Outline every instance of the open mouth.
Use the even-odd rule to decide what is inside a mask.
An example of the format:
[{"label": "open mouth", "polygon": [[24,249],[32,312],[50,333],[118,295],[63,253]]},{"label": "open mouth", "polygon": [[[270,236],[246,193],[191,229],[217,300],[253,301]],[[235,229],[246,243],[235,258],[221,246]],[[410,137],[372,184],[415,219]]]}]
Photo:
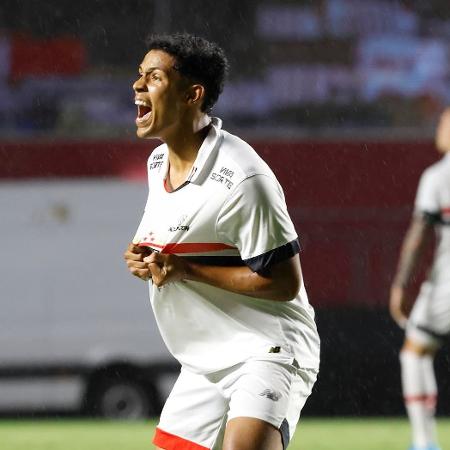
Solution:
[{"label": "open mouth", "polygon": [[139,122],[143,122],[148,120],[150,118],[152,110],[151,105],[141,100],[135,100],[135,104],[137,105],[137,116],[136,120]]}]

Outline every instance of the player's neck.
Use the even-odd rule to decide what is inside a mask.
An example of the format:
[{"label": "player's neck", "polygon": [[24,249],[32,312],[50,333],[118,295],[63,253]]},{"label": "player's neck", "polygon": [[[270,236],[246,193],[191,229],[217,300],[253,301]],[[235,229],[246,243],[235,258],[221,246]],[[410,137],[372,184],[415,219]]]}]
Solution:
[{"label": "player's neck", "polygon": [[166,184],[170,190],[176,189],[185,182],[191,170],[200,148],[209,131],[211,119],[207,115],[202,113],[195,120],[191,120],[184,123],[180,122],[177,127],[175,132],[166,141],[169,151],[169,167],[166,179]]},{"label": "player's neck", "polygon": [[196,158],[200,148],[209,131],[209,126],[211,121],[210,117],[203,113],[189,120],[180,121],[173,134],[165,140],[169,150],[169,160],[171,168],[177,172],[182,172],[190,169]]}]

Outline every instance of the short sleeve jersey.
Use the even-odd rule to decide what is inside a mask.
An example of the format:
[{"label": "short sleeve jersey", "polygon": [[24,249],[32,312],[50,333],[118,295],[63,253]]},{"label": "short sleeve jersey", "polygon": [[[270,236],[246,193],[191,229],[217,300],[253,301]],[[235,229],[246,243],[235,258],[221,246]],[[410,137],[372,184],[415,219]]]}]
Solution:
[{"label": "short sleeve jersey", "polygon": [[425,170],[420,180],[415,203],[415,213],[423,215],[426,219],[435,225],[438,239],[433,266],[430,276],[432,281],[436,283],[450,283],[450,153],[447,153],[442,159]]},{"label": "short sleeve jersey", "polygon": [[[299,253],[298,237],[288,213],[282,189],[270,168],[247,143],[223,130],[219,119],[213,119],[209,132],[200,149],[186,182],[179,188],[169,193],[164,187],[168,168],[168,150],[165,144],[155,149],[148,160],[149,193],[143,217],[133,242],[164,253],[172,253],[198,263],[220,266],[246,266],[263,275],[275,264]],[[309,303],[303,282],[298,297],[288,302],[278,302],[234,293],[203,283],[187,280],[168,284],[159,289],[149,283],[151,304],[162,336],[168,348],[183,366],[196,373],[208,373],[232,366],[251,358],[273,358],[296,359],[300,367],[317,369],[319,362],[319,339],[314,319],[314,312]]]}]

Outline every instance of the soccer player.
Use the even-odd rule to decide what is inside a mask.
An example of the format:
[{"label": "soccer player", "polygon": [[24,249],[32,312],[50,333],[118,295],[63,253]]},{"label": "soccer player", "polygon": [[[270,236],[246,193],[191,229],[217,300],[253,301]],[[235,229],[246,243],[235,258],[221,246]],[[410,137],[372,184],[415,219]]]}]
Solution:
[{"label": "soccer player", "polygon": [[[421,177],[415,203],[415,210],[411,224],[403,242],[397,272],[391,289],[390,306],[391,315],[401,327],[406,327],[405,338],[400,357],[404,400],[412,428],[412,450],[438,450],[435,426],[435,414],[437,395],[437,388],[433,364],[435,354],[441,345],[444,338],[450,331],[450,107],[442,115],[436,134],[436,146],[439,151],[446,154],[440,161],[427,168]],[[424,252],[433,240],[433,232],[437,231],[437,247],[434,254],[434,261],[426,281],[422,285],[417,300],[413,302],[408,289]]]},{"label": "soccer player", "polygon": [[164,143],[153,151],[147,162],[149,193],[143,216],[135,237],[124,254],[131,274],[149,282],[150,299],[156,320],[166,345],[182,366],[180,375],[163,409],[153,442],[158,449],[280,450],[286,448],[295,430],[302,408],[310,394],[317,376],[319,361],[319,340],[312,308],[309,304],[301,273],[298,237],[288,214],[282,189],[270,168],[246,142],[222,129],[220,119],[211,117],[210,112],[222,89],[228,65],[222,50],[215,44],[189,34],[155,35],[148,40],[148,51],[139,68],[139,77],[133,86],[138,113],[136,120],[137,134],[140,138],[158,138]]}]

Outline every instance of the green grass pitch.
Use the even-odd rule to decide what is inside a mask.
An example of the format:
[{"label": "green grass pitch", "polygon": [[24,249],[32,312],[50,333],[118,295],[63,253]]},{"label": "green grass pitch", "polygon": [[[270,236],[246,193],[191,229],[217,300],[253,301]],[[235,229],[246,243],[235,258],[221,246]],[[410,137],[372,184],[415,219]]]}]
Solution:
[{"label": "green grass pitch", "polygon": [[[155,421],[141,422],[121,422],[113,421],[56,419],[52,420],[5,420],[0,420],[0,449],[5,450],[137,450],[153,449],[151,439],[155,425]],[[407,450],[409,442],[409,428],[405,419],[394,418],[378,419],[312,419],[308,418],[301,421],[288,450]],[[438,429],[442,449],[450,448],[450,418],[438,420]]]}]

